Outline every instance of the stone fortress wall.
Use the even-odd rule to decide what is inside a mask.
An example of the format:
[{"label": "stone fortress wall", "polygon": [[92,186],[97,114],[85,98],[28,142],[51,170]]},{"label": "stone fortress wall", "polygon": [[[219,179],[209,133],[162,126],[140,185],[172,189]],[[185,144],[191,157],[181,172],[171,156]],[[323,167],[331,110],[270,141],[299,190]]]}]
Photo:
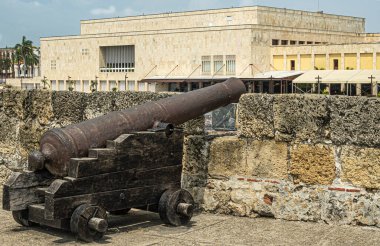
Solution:
[{"label": "stone fortress wall", "polygon": [[[203,120],[196,120],[187,125],[183,162],[184,166],[182,179],[183,187],[192,192],[199,207],[208,212],[229,214],[254,217],[265,216],[288,220],[323,221],[327,223],[380,226],[380,127],[380,98],[334,96],[245,94],[240,98],[238,132],[210,132],[206,134],[201,127]],[[0,130],[0,184],[10,173],[9,169],[18,170],[25,168],[27,152],[37,148],[40,136],[48,129],[82,121],[114,110],[118,110],[150,100],[156,100],[169,95],[144,92],[108,92],[91,94],[71,92],[0,90],[0,119],[2,123]]]},{"label": "stone fortress wall", "polygon": [[246,94],[241,97],[239,105],[239,128],[237,134],[198,136],[189,137],[185,158],[185,165],[183,177],[183,186],[191,190],[203,210],[210,212],[254,217],[259,216],[273,217],[279,219],[309,221],[323,221],[330,224],[368,225],[380,227],[380,115],[380,99],[374,98],[335,96]]}]

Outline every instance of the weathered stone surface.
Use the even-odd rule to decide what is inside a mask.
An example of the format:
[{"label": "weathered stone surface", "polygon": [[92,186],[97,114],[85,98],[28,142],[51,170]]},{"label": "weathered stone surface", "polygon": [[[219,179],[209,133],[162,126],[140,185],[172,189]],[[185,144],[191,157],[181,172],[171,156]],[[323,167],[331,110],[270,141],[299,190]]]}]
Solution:
[{"label": "weathered stone surface", "polygon": [[343,144],[364,145],[370,147],[380,147],[380,98],[356,97],[348,97],[340,96],[338,97],[332,97],[330,103],[329,110],[331,113],[331,138],[334,144]]},{"label": "weathered stone surface", "polygon": [[239,134],[244,137],[259,139],[274,138],[273,111],[273,101],[274,96],[270,95],[254,94],[243,94],[240,99],[238,109]]},{"label": "weathered stone surface", "polygon": [[[3,185],[8,178],[12,172],[10,169],[9,169],[4,165],[0,165],[0,186],[1,186]],[[2,187],[0,189],[1,191]]]},{"label": "weathered stone surface", "polygon": [[247,173],[246,152],[246,140],[233,136],[227,136],[225,137],[220,137],[216,138],[211,142],[210,151],[210,159],[208,167],[208,171],[209,175],[217,177],[219,176],[223,177],[227,177],[235,175],[244,175]]},{"label": "weathered stone surface", "polygon": [[290,173],[293,177],[295,183],[303,182],[309,184],[331,184],[335,177],[335,162],[333,150],[330,146],[323,145],[319,144],[315,145],[299,144],[291,147],[290,154]]},{"label": "weathered stone surface", "polygon": [[27,92],[25,91],[9,89],[4,90],[0,90],[0,165],[3,164],[9,167],[15,168],[21,166],[24,159],[23,150],[20,145],[20,127],[23,123],[24,117],[25,116],[24,103],[27,97]]},{"label": "weathered stone surface", "polygon": [[247,175],[262,178],[288,179],[288,151],[287,144],[282,142],[276,142],[272,140],[266,140],[262,141],[254,140],[248,140],[247,149]]},{"label": "weathered stone surface", "polygon": [[54,117],[54,121],[57,128],[58,127],[80,122],[84,120],[84,110],[86,109],[87,101],[87,95],[93,95],[91,94],[87,94],[78,92],[62,91],[52,91],[52,105]]},{"label": "weathered stone surface", "polygon": [[200,207],[209,212],[229,214],[253,217],[257,216],[274,217],[279,219],[292,220],[311,221],[316,222],[323,221],[328,224],[351,225],[363,225],[376,226],[380,227],[380,192],[367,193],[363,192],[346,192],[329,190],[326,186],[316,185],[295,185],[291,182],[286,181],[278,183],[260,182],[260,189],[255,188],[258,184],[232,178],[227,180],[219,179],[209,179],[207,185],[203,191],[204,197],[204,202]]},{"label": "weathered stone surface", "polygon": [[277,218],[288,220],[315,221],[319,221],[321,218],[321,197],[323,193],[323,189],[318,187],[308,187],[300,185],[292,185],[288,183],[280,187],[276,201],[273,206],[274,206],[274,216]]},{"label": "weathered stone surface", "polygon": [[328,98],[324,96],[312,95],[298,95],[291,94],[287,95],[276,96],[274,99],[273,108],[275,137],[277,141],[291,141],[293,140],[297,142],[306,141],[318,142],[329,137],[329,121],[328,102]]},{"label": "weathered stone surface", "polygon": [[[34,90],[30,91],[9,89],[0,91],[0,164],[4,164],[8,167],[17,170],[24,168],[26,165],[27,153],[32,150],[38,148],[39,140],[43,133],[52,128],[57,127],[62,127],[69,124],[76,123],[105,114],[111,111],[120,110],[143,103],[147,101],[157,100],[170,95],[166,93],[136,92],[98,92],[89,94],[76,92],[62,91]],[[184,123],[185,131],[188,134],[204,134],[203,117]]]},{"label": "weathered stone surface", "polygon": [[346,182],[350,182],[356,186],[374,189],[380,189],[380,149],[376,148],[362,148],[354,146],[342,146],[341,158],[342,168],[343,175],[342,180]]},{"label": "weathered stone surface", "polygon": [[53,121],[52,94],[52,92],[47,90],[34,91],[28,91],[28,96],[25,101],[24,107],[25,109],[25,119],[20,125],[20,136],[21,134],[20,142],[25,151],[34,149],[38,149],[39,140],[43,133],[54,124]]},{"label": "weathered stone surface", "polygon": [[208,171],[209,149],[209,143],[204,136],[190,136],[184,138],[184,145],[183,162],[182,160],[183,168],[182,183],[182,187],[187,188],[200,187],[204,187],[206,183],[207,179]]}]

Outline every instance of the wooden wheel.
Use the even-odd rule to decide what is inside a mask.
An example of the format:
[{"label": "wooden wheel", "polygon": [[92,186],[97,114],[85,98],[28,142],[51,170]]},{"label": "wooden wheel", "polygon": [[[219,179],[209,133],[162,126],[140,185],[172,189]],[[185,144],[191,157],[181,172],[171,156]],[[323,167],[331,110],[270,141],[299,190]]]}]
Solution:
[{"label": "wooden wheel", "polygon": [[187,191],[183,189],[177,190],[168,190],[164,192],[160,199],[158,209],[161,220],[162,220],[167,224],[178,226],[187,224],[190,220],[193,214],[194,205],[194,201],[192,195]]},{"label": "wooden wheel", "polygon": [[128,213],[131,209],[132,208],[129,208],[125,209],[113,211],[108,212],[112,215],[124,215]]},{"label": "wooden wheel", "polygon": [[33,226],[34,224],[34,223],[28,220],[28,211],[26,208],[25,210],[13,211],[12,212],[13,217],[16,222],[21,225],[27,227]]},{"label": "wooden wheel", "polygon": [[71,217],[70,223],[70,227],[71,231],[77,235],[78,239],[88,242],[91,242],[98,239],[102,238],[106,231],[108,227],[107,216],[106,212],[103,208],[96,206],[92,206],[87,204],[83,204],[77,207]]}]

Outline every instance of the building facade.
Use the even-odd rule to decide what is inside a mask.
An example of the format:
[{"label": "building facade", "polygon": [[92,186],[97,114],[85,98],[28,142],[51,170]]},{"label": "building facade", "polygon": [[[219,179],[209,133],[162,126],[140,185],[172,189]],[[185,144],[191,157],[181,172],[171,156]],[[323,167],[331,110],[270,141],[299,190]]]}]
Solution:
[{"label": "building facade", "polygon": [[[246,7],[149,15],[81,21],[81,35],[72,36],[41,38],[41,74],[49,79],[53,90],[64,90],[71,89],[87,92],[94,90],[103,91],[116,90],[163,91],[188,91],[212,84],[233,76],[254,82],[251,91],[266,92],[263,88],[269,88],[267,92],[291,92],[287,83],[293,79],[292,74],[286,74],[278,77],[265,74],[271,71],[302,70],[333,66],[338,53],[338,67],[353,67],[352,54],[356,54],[356,67],[369,67],[370,57],[362,58],[361,54],[372,52],[372,69],[378,69],[377,55],[380,50],[380,36],[376,34],[365,34],[365,20],[361,18],[293,10],[255,6]],[[274,81],[281,81],[281,90],[273,89]],[[327,47],[332,52],[323,51]]]}]

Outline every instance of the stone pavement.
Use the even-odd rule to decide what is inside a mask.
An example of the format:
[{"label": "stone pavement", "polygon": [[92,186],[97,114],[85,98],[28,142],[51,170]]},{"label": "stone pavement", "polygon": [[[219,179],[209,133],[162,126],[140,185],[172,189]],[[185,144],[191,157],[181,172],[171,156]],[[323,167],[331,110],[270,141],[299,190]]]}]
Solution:
[{"label": "stone pavement", "polygon": [[[195,216],[188,227],[172,227],[162,224],[157,214],[136,210],[132,210],[128,215],[109,218],[110,227],[104,239],[99,242],[85,245],[97,245],[101,244],[118,245],[179,245],[183,246],[190,245],[332,245],[336,246],[343,245],[380,245],[380,229],[368,227],[334,226],[318,223],[294,222],[278,220],[267,218],[246,218],[202,213]],[[14,222],[10,212],[0,210],[0,245],[33,245],[80,245],[70,233],[45,227],[24,228]]]}]

